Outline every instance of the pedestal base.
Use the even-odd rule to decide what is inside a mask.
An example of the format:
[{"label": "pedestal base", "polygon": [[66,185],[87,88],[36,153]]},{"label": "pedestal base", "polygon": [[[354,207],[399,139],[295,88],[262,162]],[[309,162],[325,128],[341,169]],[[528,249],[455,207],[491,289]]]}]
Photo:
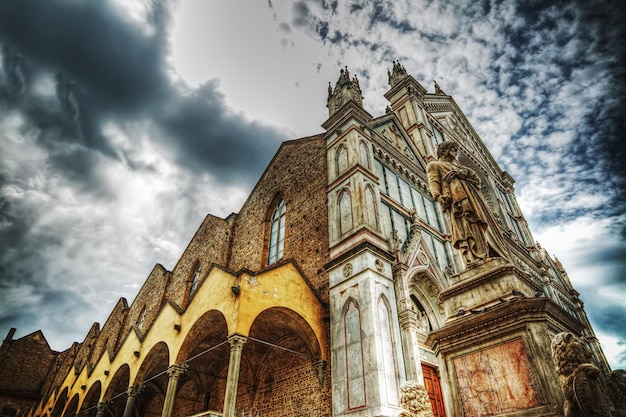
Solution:
[{"label": "pedestal base", "polygon": [[541,291],[541,286],[533,281],[530,276],[502,258],[491,258],[484,262],[451,277],[452,286],[441,292],[439,296],[439,300],[443,307],[446,315],[446,323],[473,312],[478,312],[493,305],[501,303],[503,299],[507,300],[512,297],[532,298],[537,291]]}]

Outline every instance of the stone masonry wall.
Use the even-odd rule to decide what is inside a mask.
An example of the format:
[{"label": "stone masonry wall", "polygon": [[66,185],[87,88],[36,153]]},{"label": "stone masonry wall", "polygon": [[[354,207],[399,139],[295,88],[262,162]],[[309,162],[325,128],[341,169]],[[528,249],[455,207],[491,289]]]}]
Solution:
[{"label": "stone masonry wall", "polygon": [[0,349],[0,390],[6,390],[38,392],[41,384],[58,354],[51,350],[41,332],[36,332],[16,340],[5,340]]},{"label": "stone masonry wall", "polygon": [[200,262],[201,272],[199,285],[209,270],[212,263],[226,268],[228,250],[231,239],[233,223],[237,215],[231,215],[226,220],[212,215],[208,215],[195,234],[172,271],[171,280],[166,293],[166,298],[172,301],[182,308],[188,303],[190,284],[195,268],[196,262]]},{"label": "stone masonry wall", "polygon": [[230,269],[236,271],[245,268],[256,271],[266,268],[269,236],[269,218],[276,195],[281,192],[286,201],[286,219],[284,253],[283,259],[293,259],[316,289],[324,290],[328,280],[322,266],[328,261],[328,236],[326,194],[327,171],[326,164],[326,145],[323,137],[320,135],[284,143],[279,150],[241,210],[238,217],[234,237]]}]

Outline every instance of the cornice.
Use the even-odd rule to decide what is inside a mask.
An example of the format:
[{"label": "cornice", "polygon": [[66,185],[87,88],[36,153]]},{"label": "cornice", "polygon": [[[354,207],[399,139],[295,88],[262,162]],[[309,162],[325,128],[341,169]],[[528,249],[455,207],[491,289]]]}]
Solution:
[{"label": "cornice", "polygon": [[538,290],[542,289],[534,281],[513,264],[508,263],[495,268],[493,268],[474,277],[465,279],[451,286],[440,293],[439,298],[442,300],[449,297],[468,290],[485,285],[490,280],[505,273],[510,273],[514,274],[530,286]]},{"label": "cornice", "polygon": [[437,353],[441,352],[449,353],[466,348],[469,344],[497,338],[526,329],[527,324],[533,322],[545,322],[558,331],[566,329],[579,333],[583,327],[581,323],[567,314],[556,304],[551,299],[543,298],[533,298],[513,299],[509,301],[504,301],[483,311],[455,320],[436,331],[431,332],[427,339],[426,343],[432,346]]}]

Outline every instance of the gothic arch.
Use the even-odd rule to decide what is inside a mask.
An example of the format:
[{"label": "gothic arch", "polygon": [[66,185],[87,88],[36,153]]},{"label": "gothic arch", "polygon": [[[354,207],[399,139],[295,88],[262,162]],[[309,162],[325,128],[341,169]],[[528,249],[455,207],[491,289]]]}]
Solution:
[{"label": "gothic arch", "polygon": [[346,301],[342,310],[343,332],[345,343],[345,348],[343,362],[345,366],[347,402],[349,409],[355,409],[365,405],[366,391],[363,347],[361,318],[361,314],[358,302],[354,298],[350,297]]},{"label": "gothic arch", "polygon": [[[103,400],[109,400],[127,391],[127,390],[130,385],[130,368],[128,364],[122,364],[117,370],[107,385],[103,396]],[[111,414],[118,415],[123,414],[125,402],[123,401],[115,401],[109,407],[114,410]]]},{"label": "gothic arch", "polygon": [[53,409],[51,412],[51,416],[56,417],[61,416],[62,411],[65,409],[65,406],[67,402],[69,393],[69,388],[65,387],[59,396],[58,396]]},{"label": "gothic arch", "polygon": [[97,404],[100,402],[102,390],[101,381],[97,381],[91,385],[80,406],[80,414],[82,414],[91,417],[96,415],[97,409]]},{"label": "gothic arch", "polygon": [[74,417],[77,413],[78,406],[79,400],[79,396],[77,392],[72,398],[68,405],[67,406],[63,414],[63,417]]},{"label": "gothic arch", "polygon": [[369,149],[365,141],[360,139],[359,144],[359,157],[361,164],[365,167],[369,169],[371,168]]},{"label": "gothic arch", "polygon": [[176,359],[176,363],[181,363],[220,343],[226,342],[228,334],[228,325],[225,316],[221,311],[215,310],[209,310],[196,320],[191,326],[184,341],[177,354]]},{"label": "gothic arch", "polygon": [[343,142],[337,146],[335,160],[337,176],[341,175],[343,173],[348,170],[349,164],[349,155],[347,146]]},{"label": "gothic arch", "polygon": [[284,251],[284,242],[286,230],[287,206],[286,198],[282,192],[277,192],[274,196],[267,208],[265,219],[267,225],[264,236],[263,265],[270,265],[283,259]]},{"label": "gothic arch", "polygon": [[133,384],[138,386],[148,379],[168,369],[170,354],[168,346],[165,342],[159,342],[153,346],[145,357],[134,379]]},{"label": "gothic arch", "polygon": [[438,295],[444,288],[432,274],[429,270],[422,269],[411,273],[409,282],[409,286],[411,297],[418,301],[423,308],[429,321],[432,330],[436,330],[442,326],[445,319],[438,303]]},{"label": "gothic arch", "polygon": [[337,203],[338,213],[339,239],[348,231],[353,229],[354,225],[353,213],[352,208],[352,196],[350,191],[348,187],[344,187],[338,192]]},{"label": "gothic arch", "polygon": [[378,210],[378,206],[376,198],[376,193],[373,186],[368,183],[365,187],[364,193],[365,199],[365,206],[364,208],[366,213],[365,216],[366,224],[376,230],[379,230]]}]

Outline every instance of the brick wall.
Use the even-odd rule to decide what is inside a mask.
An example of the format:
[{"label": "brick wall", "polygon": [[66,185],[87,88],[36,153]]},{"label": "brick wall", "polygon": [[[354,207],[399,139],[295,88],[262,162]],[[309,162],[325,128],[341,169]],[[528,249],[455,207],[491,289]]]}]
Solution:
[{"label": "brick wall", "polygon": [[282,193],[286,200],[286,221],[284,251],[284,259],[294,259],[315,288],[322,288],[326,284],[327,278],[322,266],[328,261],[328,238],[326,192],[327,175],[326,170],[326,145],[323,136],[315,136],[284,143],[279,150],[241,210],[236,223],[230,267],[234,271],[244,268],[256,271],[267,267],[267,255],[269,235],[268,219],[277,193]]},{"label": "brick wall", "polygon": [[229,216],[226,220],[212,215],[208,215],[195,234],[172,271],[170,284],[167,289],[166,298],[174,302],[181,307],[185,307],[188,301],[190,282],[195,270],[194,266],[199,262],[201,267],[201,281],[205,276],[213,263],[225,267],[232,231],[235,215]]}]

